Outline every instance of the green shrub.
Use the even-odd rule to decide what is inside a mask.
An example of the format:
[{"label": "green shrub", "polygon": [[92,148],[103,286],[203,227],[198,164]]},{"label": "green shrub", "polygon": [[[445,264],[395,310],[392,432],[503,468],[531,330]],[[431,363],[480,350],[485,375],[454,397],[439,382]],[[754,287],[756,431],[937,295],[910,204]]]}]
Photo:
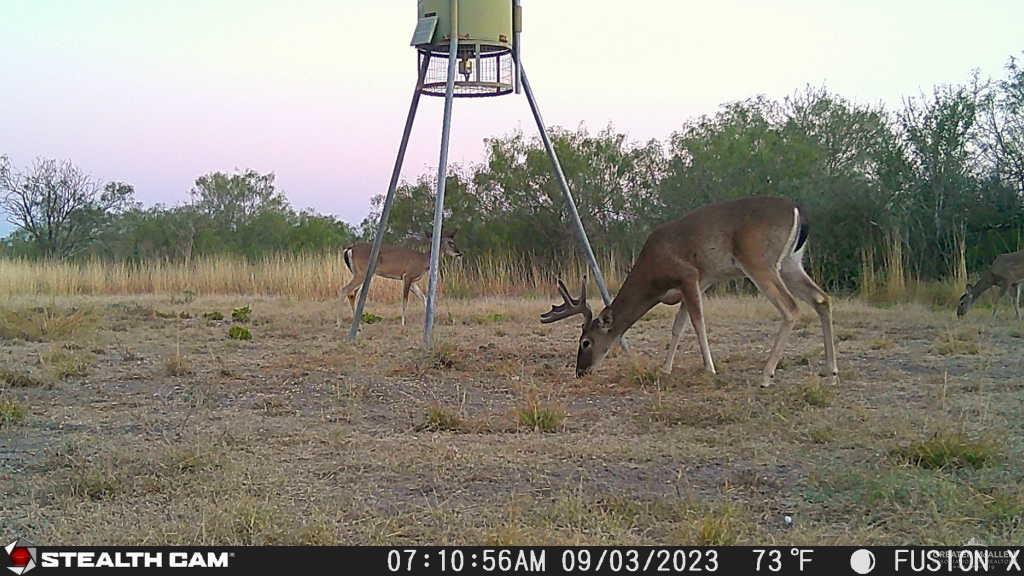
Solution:
[{"label": "green shrub", "polygon": [[231,315],[233,322],[247,323],[250,321],[251,315],[251,311],[250,306],[247,305],[242,307],[236,308],[233,309]]}]

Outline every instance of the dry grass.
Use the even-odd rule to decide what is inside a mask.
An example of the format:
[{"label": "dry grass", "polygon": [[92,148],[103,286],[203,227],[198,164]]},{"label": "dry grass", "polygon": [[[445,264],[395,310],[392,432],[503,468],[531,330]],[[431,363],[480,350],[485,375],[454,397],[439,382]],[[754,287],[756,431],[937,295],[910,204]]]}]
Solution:
[{"label": "dry grass", "polygon": [[167,356],[164,367],[167,374],[173,376],[184,376],[192,373],[192,364],[187,355],[181,353],[181,349],[180,340],[176,345],[174,353]]},{"label": "dry grass", "polygon": [[52,346],[46,351],[40,354],[40,362],[49,372],[52,377],[58,380],[69,378],[78,378],[88,375],[95,362],[95,357],[89,352],[81,350],[79,346],[66,344],[62,346]]},{"label": "dry grass", "polygon": [[[840,384],[832,386],[816,376],[821,357],[820,329],[813,320],[794,331],[773,388],[757,386],[778,318],[772,306],[759,297],[709,296],[705,305],[718,376],[705,375],[691,333],[684,340],[671,375],[654,376],[669,339],[674,310],[660,305],[628,333],[633,354],[613,353],[595,374],[577,380],[572,373],[579,327],[540,324],[536,317],[550,306],[548,298],[441,299],[434,352],[420,348],[422,308],[410,306],[410,326],[399,326],[399,304],[370,299],[383,321],[363,326],[358,342],[344,341],[336,301],[173,293],[155,295],[44,297],[51,310],[92,310],[93,326],[56,341],[4,340],[0,350],[0,397],[20,415],[2,422],[3,446],[14,458],[0,458],[0,485],[7,487],[3,520],[12,532],[72,544],[596,544],[741,544],[796,541],[825,544],[960,544],[974,537],[995,545],[1024,539],[1024,433],[1020,378],[1024,365],[1009,319],[969,317],[954,325],[947,311],[902,302],[882,309],[857,300],[835,299],[835,325],[848,336],[839,345]],[[37,361],[54,350],[90,359],[87,376],[50,381]],[[225,338],[230,320],[205,320],[202,313],[249,305],[256,338],[243,344]],[[941,354],[933,347],[949,331],[974,333],[985,354]],[[38,297],[20,296],[5,300],[4,310],[21,316],[40,306]],[[188,359],[189,377],[167,368],[168,356]]]},{"label": "dry grass", "polygon": [[95,319],[92,310],[72,308],[62,309],[48,304],[19,310],[0,310],[0,339],[18,339],[37,342],[66,340],[94,327]]},{"label": "dry grass", "polygon": [[980,353],[980,346],[978,341],[979,335],[977,329],[969,327],[963,328],[952,328],[948,329],[939,335],[933,346],[933,351],[942,355],[976,355]]},{"label": "dry grass", "polygon": [[14,388],[26,388],[47,387],[52,383],[47,379],[42,378],[36,375],[26,367],[16,369],[6,366],[0,365],[0,385],[3,385]]},{"label": "dry grass", "polygon": [[[173,295],[172,303],[189,303],[197,296],[224,295],[273,296],[324,301],[337,299],[337,290],[352,278],[339,253],[319,254],[282,254],[264,257],[254,262],[232,256],[212,256],[184,262],[156,261],[141,263],[113,263],[96,260],[80,262],[40,261],[0,258],[0,296],[35,295],[53,296],[159,294]],[[443,281],[439,291],[453,298],[467,298],[481,296],[516,296],[548,294],[557,277],[576,278],[585,267],[574,261],[566,262],[561,270],[545,270],[533,264],[529,258],[518,259],[507,255],[484,254],[470,261],[445,261],[442,268]],[[401,301],[401,282],[376,278],[372,288],[372,301],[391,303]],[[627,264],[607,257],[601,265],[612,287],[619,285]]]}]

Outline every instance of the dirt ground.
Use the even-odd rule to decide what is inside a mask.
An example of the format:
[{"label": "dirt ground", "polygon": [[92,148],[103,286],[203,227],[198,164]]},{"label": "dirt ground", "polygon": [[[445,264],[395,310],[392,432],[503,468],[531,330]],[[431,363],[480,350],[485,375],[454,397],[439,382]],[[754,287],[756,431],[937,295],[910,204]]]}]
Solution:
[{"label": "dirt ground", "polygon": [[[672,376],[657,375],[675,311],[660,305],[628,333],[634,356],[614,352],[596,374],[580,380],[573,378],[578,322],[541,325],[537,317],[550,303],[538,300],[447,300],[440,311],[436,352],[421,351],[422,307],[411,307],[409,326],[400,326],[398,305],[369,303],[368,310],[381,317],[353,344],[343,340],[335,303],[270,299],[147,296],[11,299],[0,307],[0,533],[44,544],[581,544],[732,543],[859,544],[1018,543],[1024,540],[1024,419],[1024,326],[1006,312],[994,322],[984,309],[957,323],[950,311],[911,306],[878,308],[853,300],[837,300],[835,319],[841,381],[833,387],[816,377],[823,355],[818,318],[805,307],[772,389],[756,386],[779,319],[763,298],[710,297],[706,314],[719,376],[703,374],[692,333],[685,338]],[[231,322],[232,308],[251,305],[250,322]],[[252,340],[229,339],[233,324],[250,329]]]}]

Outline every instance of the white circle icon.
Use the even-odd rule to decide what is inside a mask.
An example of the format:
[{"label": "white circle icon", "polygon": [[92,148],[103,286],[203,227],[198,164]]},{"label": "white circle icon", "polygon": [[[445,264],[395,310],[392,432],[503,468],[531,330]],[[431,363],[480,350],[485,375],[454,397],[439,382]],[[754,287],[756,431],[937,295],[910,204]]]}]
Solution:
[{"label": "white circle icon", "polygon": [[853,571],[860,575],[864,575],[868,574],[874,570],[876,562],[874,554],[870,550],[864,549],[858,549],[852,553],[850,560],[850,565]]}]

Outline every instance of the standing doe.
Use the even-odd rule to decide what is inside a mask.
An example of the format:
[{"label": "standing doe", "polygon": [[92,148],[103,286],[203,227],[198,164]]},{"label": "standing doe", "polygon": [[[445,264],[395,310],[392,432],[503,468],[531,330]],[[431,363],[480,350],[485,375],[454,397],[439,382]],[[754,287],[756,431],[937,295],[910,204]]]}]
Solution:
[{"label": "standing doe", "polygon": [[[402,315],[401,322],[404,327],[408,297],[411,290],[425,302],[425,296],[416,283],[429,270],[429,253],[423,253],[407,248],[382,245],[374,275],[403,281],[402,306]],[[339,295],[347,297],[354,314],[355,310],[355,300],[365,278],[371,247],[369,243],[358,243],[345,248],[343,252],[344,262],[353,276],[350,282],[341,288]],[[455,232],[443,231],[441,242],[441,254],[457,257],[463,256],[455,242]]]},{"label": "standing doe", "polygon": [[793,295],[812,305],[820,318],[824,338],[826,374],[835,382],[838,373],[834,346],[830,298],[804,271],[802,261],[809,226],[800,208],[792,200],[772,197],[753,197],[708,205],[656,228],[650,235],[616,297],[595,319],[586,299],[586,277],[579,298],[573,300],[562,281],[557,282],[564,302],[542,315],[541,321],[548,324],[580,313],[584,320],[577,356],[576,375],[581,377],[597,367],[609,350],[635,322],[658,303],[681,304],[672,327],[672,338],[662,372],[671,371],[687,314],[695,330],[706,371],[716,373],[706,334],[702,297],[707,288],[721,280],[748,277],[784,317],[762,375],[762,386],[770,386],[788,337],[800,313]]}]

